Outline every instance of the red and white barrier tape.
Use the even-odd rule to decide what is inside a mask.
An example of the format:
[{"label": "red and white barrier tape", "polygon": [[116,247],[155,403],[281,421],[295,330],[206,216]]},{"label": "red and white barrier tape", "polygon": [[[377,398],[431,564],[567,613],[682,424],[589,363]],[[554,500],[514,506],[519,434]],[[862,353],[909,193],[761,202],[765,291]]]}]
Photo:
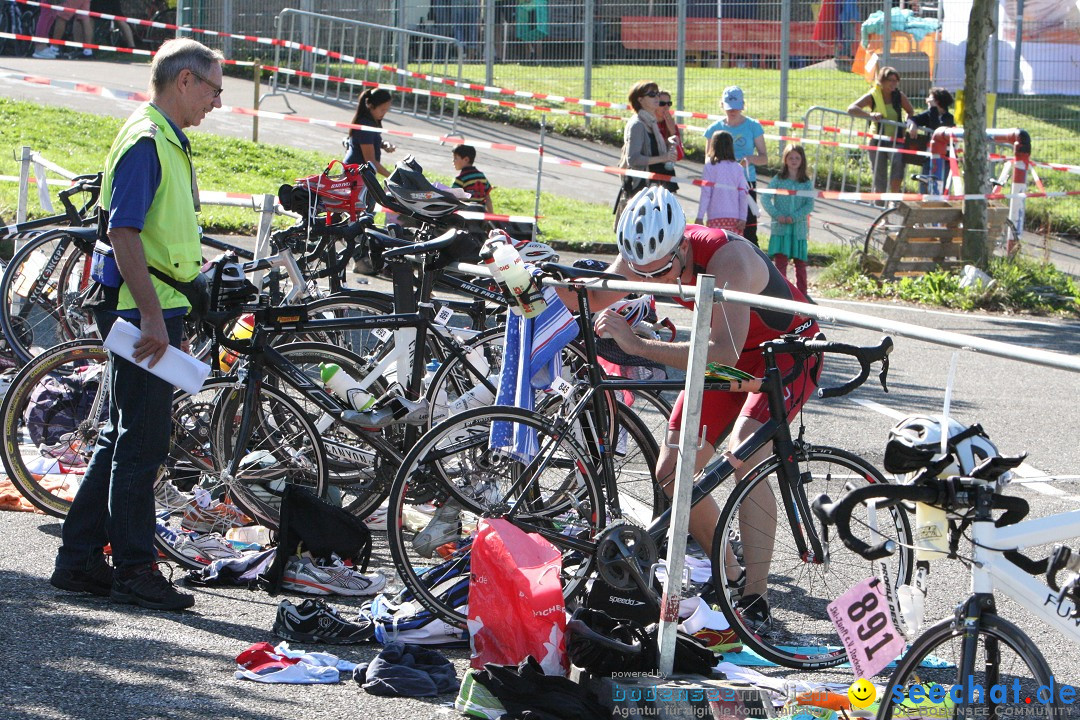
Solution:
[{"label": "red and white barrier tape", "polygon": [[[792,191],[758,187],[758,194],[792,195],[833,200],[874,200],[897,201],[981,199],[998,199],[1014,197],[1060,197],[1080,195],[1080,191],[1006,194],[938,195],[925,195],[914,193],[884,193],[821,191]],[[707,186],[716,186],[716,184],[699,178],[688,178],[603,165],[557,157],[533,148],[469,139],[470,144],[487,149],[516,152],[541,156],[544,163],[561,165],[619,176],[628,176],[651,180]],[[375,127],[230,106],[222,106],[221,111],[279,120],[352,130],[356,129],[444,144],[467,142],[464,136],[441,136]],[[85,84],[0,72],[0,78],[24,79],[29,82],[73,88],[77,91],[101,94],[100,89]],[[132,99],[143,94],[113,90],[109,96],[120,97],[126,94]]]},{"label": "red and white barrier tape", "polygon": [[[64,40],[4,32],[0,32],[0,37],[23,42],[31,42],[39,44],[48,44],[66,47],[105,51],[152,57],[157,53],[143,49],[127,48]],[[238,66],[254,66],[254,61],[243,61],[226,59],[221,62],[224,64]]]}]

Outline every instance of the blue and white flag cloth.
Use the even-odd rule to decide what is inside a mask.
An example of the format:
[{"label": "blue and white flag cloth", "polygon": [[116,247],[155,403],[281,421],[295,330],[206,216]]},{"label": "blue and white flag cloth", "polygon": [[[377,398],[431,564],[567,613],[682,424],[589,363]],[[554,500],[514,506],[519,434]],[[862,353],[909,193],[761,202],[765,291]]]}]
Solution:
[{"label": "blue and white flag cloth", "polygon": [[[501,376],[495,406],[514,406],[530,410],[534,408],[535,391],[548,389],[562,371],[561,352],[566,345],[578,336],[579,328],[574,318],[552,287],[542,289],[547,307],[538,317],[528,319],[514,313],[508,316]],[[524,463],[529,463],[538,451],[538,442],[535,430],[514,423],[498,422],[492,424],[489,448],[507,453]]]}]

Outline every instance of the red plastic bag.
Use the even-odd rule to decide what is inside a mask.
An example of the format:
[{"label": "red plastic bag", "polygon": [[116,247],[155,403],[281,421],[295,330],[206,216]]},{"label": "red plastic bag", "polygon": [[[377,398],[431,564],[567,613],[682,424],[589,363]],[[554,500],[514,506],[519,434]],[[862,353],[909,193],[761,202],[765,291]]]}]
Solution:
[{"label": "red plastic bag", "polygon": [[482,669],[485,663],[516,665],[530,655],[537,659],[546,675],[565,675],[568,667],[565,646],[566,615],[561,582],[561,552],[540,535],[526,533],[504,519],[482,519],[472,549],[468,612],[468,626],[472,651],[471,662],[473,668]]}]

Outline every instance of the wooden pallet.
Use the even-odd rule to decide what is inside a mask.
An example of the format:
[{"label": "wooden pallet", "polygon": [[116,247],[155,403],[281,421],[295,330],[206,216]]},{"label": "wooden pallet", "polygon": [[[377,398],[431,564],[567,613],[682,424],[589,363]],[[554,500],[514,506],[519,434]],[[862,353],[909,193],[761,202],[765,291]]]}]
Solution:
[{"label": "wooden pallet", "polygon": [[[923,273],[938,269],[962,266],[963,224],[963,209],[961,203],[933,202],[901,202],[897,209],[900,219],[895,228],[887,231],[883,249],[886,259],[881,274],[882,279],[893,279],[900,274],[907,275]],[[1008,208],[988,208],[988,232],[991,237],[996,237],[1003,232],[1008,215]]]}]

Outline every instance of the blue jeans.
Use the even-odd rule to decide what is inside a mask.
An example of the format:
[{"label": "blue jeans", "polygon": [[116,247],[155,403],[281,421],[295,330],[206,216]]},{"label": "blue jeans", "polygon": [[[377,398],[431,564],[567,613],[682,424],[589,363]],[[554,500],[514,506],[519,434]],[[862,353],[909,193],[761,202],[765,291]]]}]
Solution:
[{"label": "blue jeans", "polygon": [[[99,436],[92,457],[62,528],[62,544],[55,563],[58,568],[81,569],[107,543],[111,543],[114,566],[119,568],[146,565],[156,561],[154,484],[160,467],[167,459],[170,447],[173,386],[128,361],[110,354],[109,372],[110,382],[109,420]],[[171,345],[179,347],[183,331],[183,317],[165,320]],[[110,312],[94,312],[102,337],[107,335],[116,318]]]}]

